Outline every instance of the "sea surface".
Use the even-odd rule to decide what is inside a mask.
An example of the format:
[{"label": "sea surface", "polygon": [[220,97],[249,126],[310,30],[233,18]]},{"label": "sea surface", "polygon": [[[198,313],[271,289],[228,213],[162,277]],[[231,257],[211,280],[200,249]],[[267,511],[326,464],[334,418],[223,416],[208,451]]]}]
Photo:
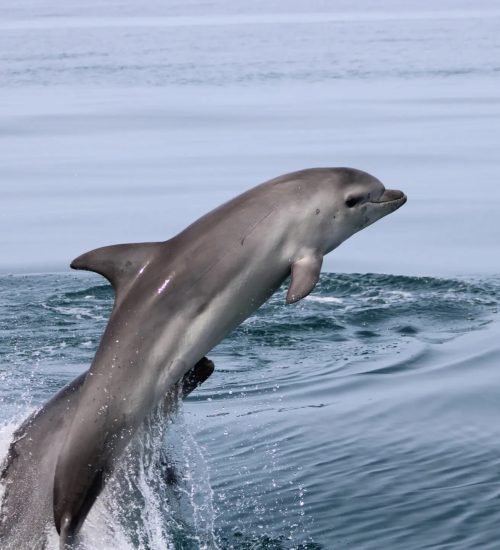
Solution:
[{"label": "sea surface", "polygon": [[[157,410],[143,427],[128,456],[94,507],[83,529],[82,550],[262,550],[499,549],[500,535],[500,18],[499,2],[360,0],[155,1],[3,0],[0,6],[0,458],[5,456],[14,430],[27,415],[90,365],[112,307],[112,288],[98,275],[69,272],[71,259],[99,245],[167,239],[207,211],[249,187],[283,173],[312,166],[351,166],[370,171],[389,187],[405,190],[409,202],[400,210],[354,236],[327,257],[319,285],[309,297],[293,306],[284,305],[286,286],[209,354],[217,369],[208,381],[189,396],[175,417],[166,419]],[[58,548],[57,537],[51,532],[49,549]]]}]

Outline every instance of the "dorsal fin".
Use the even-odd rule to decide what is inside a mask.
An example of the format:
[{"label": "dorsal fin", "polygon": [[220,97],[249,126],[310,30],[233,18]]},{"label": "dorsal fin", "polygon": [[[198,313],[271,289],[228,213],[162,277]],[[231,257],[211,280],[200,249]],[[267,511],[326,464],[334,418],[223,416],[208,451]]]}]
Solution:
[{"label": "dorsal fin", "polygon": [[146,267],[151,261],[155,251],[159,250],[160,246],[166,244],[159,242],[123,244],[108,246],[92,250],[76,258],[71,264],[71,268],[81,270],[93,271],[105,277],[112,285],[116,292],[141,273],[141,270]]}]

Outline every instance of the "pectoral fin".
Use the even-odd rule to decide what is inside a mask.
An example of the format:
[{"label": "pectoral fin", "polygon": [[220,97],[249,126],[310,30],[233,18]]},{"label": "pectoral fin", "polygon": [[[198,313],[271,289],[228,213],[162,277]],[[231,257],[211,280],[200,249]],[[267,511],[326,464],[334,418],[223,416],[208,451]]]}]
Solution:
[{"label": "pectoral fin", "polygon": [[210,377],[214,370],[214,363],[206,357],[203,357],[192,369],[185,374],[181,382],[182,390],[182,397],[184,398],[188,396],[191,392],[202,384]]},{"label": "pectoral fin", "polygon": [[323,258],[321,254],[304,257],[292,264],[291,273],[291,280],[286,299],[287,304],[295,303],[308,295],[313,290],[319,279]]}]

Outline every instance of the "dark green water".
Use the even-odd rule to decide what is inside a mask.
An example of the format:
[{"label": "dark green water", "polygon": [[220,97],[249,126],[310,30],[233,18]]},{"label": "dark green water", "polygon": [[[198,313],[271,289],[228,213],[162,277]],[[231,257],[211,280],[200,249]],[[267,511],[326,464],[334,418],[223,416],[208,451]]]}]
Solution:
[{"label": "dark green water", "polygon": [[[83,548],[268,549],[497,548],[500,501],[500,340],[498,334],[500,279],[443,279],[373,275],[323,275],[315,294],[295,306],[285,306],[283,290],[209,354],[217,366],[214,375],[187,400],[175,422],[165,422],[159,411],[146,426],[88,519],[82,543]],[[32,407],[40,404],[89,365],[105,325],[112,302],[112,290],[95,276],[53,275],[0,277],[0,395],[1,443],[4,454],[12,431]]]}]

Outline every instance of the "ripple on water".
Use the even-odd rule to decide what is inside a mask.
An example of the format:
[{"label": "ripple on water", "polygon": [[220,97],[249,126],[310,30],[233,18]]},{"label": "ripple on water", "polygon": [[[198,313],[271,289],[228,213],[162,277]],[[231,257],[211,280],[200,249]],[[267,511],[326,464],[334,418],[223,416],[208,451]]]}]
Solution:
[{"label": "ripple on water", "polygon": [[[324,274],[313,295],[294,306],[284,306],[285,288],[210,353],[217,371],[185,404],[186,420],[162,442],[158,438],[140,452],[168,454],[181,471],[181,499],[170,493],[170,505],[158,506],[158,494],[165,496],[157,470],[143,471],[143,482],[126,497],[131,509],[140,504],[149,506],[150,530],[140,530],[141,544],[155,548],[171,544],[184,548],[200,548],[200,537],[215,536],[221,549],[405,548],[440,547],[461,548],[496,547],[495,527],[500,496],[497,422],[500,380],[497,313],[500,299],[500,281],[424,278],[368,274]],[[112,289],[90,274],[0,277],[0,413],[6,422],[44,400],[89,365],[113,304]],[[105,515],[110,504],[124,522],[121,541],[134,547],[130,534],[134,521],[120,507],[120,491],[114,491],[95,513]],[[89,541],[103,528],[113,540],[113,521],[105,527],[95,519],[89,523]],[[214,526],[202,525],[196,508],[211,511]],[[194,485],[204,488],[192,494]]]}]

